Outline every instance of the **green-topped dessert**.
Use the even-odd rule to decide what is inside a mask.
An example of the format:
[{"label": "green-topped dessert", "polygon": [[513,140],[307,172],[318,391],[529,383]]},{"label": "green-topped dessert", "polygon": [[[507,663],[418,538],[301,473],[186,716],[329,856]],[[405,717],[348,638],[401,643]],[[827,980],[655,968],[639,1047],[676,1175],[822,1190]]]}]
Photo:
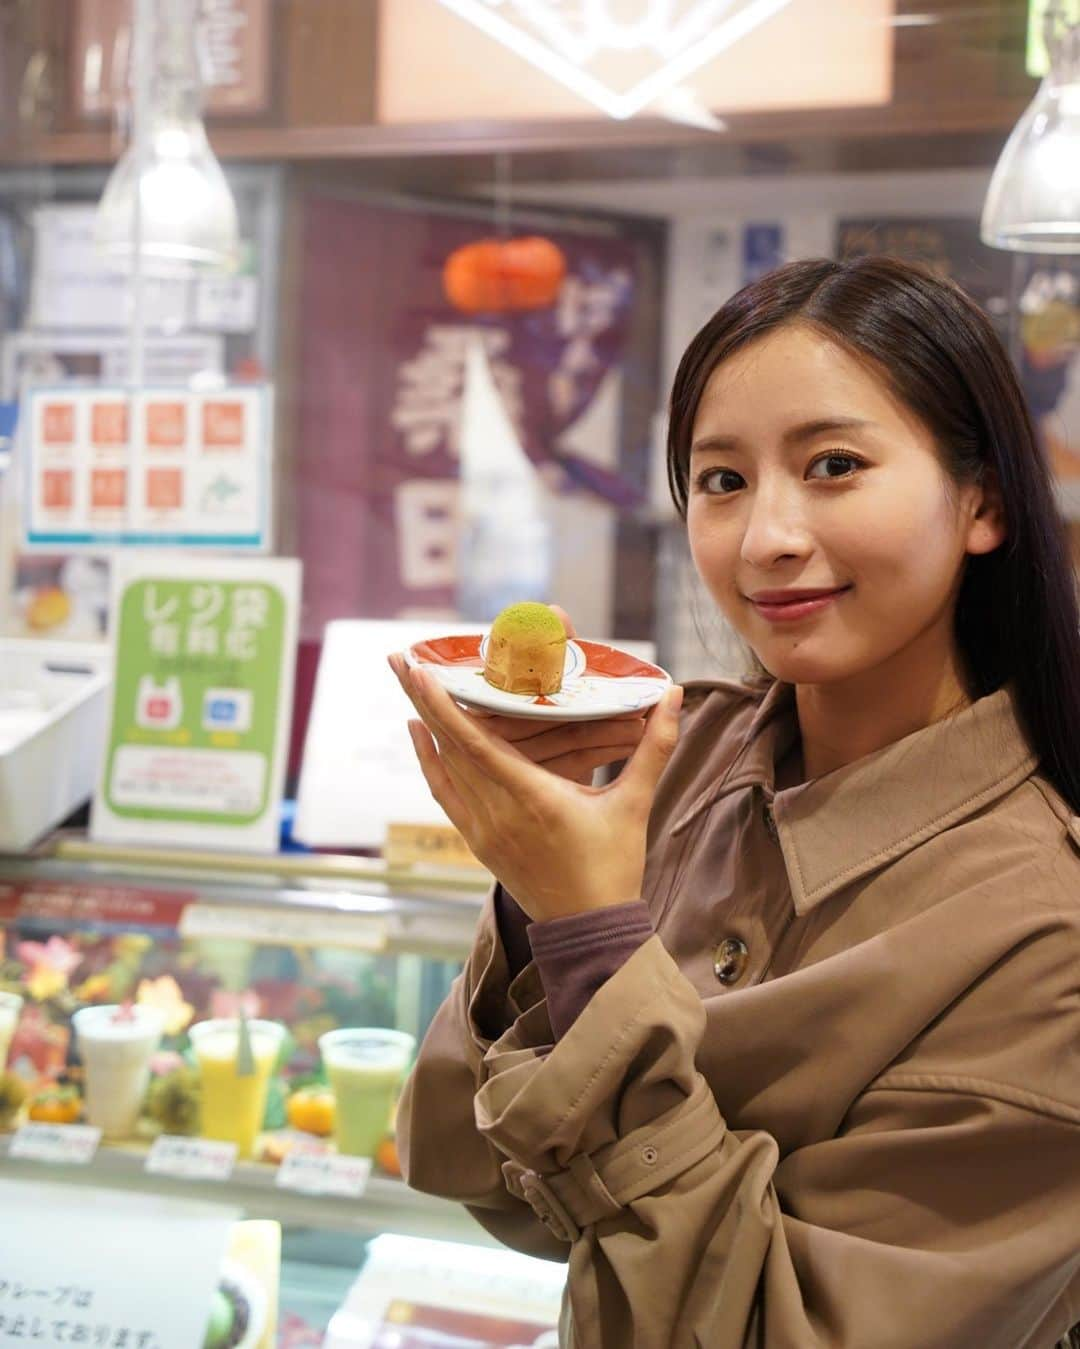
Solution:
[{"label": "green-topped dessert", "polygon": [[232,1342],[234,1326],[236,1321],[236,1309],[233,1303],[220,1287],[213,1294],[210,1316],[204,1338],[204,1349],[224,1349]]},{"label": "green-topped dessert", "polygon": [[565,664],[567,634],[561,621],[548,605],[535,602],[523,602],[506,607],[495,619],[490,630],[484,673],[485,680],[494,687],[511,693],[545,695],[559,692]]}]

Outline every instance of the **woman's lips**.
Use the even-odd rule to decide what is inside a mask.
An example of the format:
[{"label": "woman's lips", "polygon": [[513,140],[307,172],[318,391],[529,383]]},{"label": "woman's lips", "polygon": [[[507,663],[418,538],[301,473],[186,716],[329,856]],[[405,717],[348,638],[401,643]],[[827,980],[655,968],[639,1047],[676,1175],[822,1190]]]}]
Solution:
[{"label": "woman's lips", "polygon": [[852,587],[844,587],[835,591],[807,599],[797,599],[778,603],[772,602],[751,601],[755,610],[768,621],[781,623],[798,621],[820,612],[837,599],[848,592]]}]

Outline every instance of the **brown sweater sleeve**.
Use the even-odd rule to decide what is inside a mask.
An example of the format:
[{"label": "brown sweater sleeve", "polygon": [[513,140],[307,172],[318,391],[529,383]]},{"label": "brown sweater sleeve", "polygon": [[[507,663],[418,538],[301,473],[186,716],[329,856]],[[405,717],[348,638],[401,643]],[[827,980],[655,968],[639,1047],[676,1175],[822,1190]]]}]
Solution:
[{"label": "brown sweater sleeve", "polygon": [[637,901],[528,925],[527,934],[547,999],[550,1024],[557,1041],[564,1035],[597,991],[654,932],[647,904]]}]

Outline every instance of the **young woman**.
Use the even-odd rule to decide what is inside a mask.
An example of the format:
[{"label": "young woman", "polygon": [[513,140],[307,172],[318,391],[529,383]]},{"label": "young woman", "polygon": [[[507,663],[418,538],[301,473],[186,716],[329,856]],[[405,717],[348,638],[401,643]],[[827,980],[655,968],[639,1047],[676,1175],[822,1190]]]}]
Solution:
[{"label": "young woman", "polygon": [[[463,1201],[488,1230],[520,1250],[570,1261],[560,1343],[580,1349],[1042,1349],[1080,1320],[1080,624],[1075,583],[1049,474],[1009,361],[983,314],[954,286],[892,259],[792,263],[738,293],[698,334],[683,357],[670,402],[669,475],[701,578],[760,663],[762,679],[695,683],[672,691],[646,721],[551,727],[469,717],[432,681],[392,661],[421,718],[409,725],[430,789],[498,882],[469,962],[428,1033],[400,1110],[399,1133],[410,1184]],[[584,784],[593,766],[633,754],[618,779],[600,790]]]}]

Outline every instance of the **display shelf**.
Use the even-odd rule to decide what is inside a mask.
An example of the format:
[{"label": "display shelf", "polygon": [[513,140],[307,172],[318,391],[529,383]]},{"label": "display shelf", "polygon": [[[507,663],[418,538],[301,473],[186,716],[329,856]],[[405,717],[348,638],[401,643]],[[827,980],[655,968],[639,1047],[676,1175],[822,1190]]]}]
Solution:
[{"label": "display shelf", "polygon": [[246,854],[211,851],[133,847],[99,844],[77,834],[58,834],[43,851],[34,854],[34,861],[51,860],[97,866],[113,866],[126,870],[144,870],[193,875],[211,872],[233,876],[292,878],[315,883],[364,882],[402,891],[445,895],[482,893],[490,885],[490,876],[478,867],[393,866],[380,859],[321,853]]},{"label": "display shelf", "polygon": [[498,1245],[460,1204],[412,1191],[403,1181],[376,1175],[372,1176],[362,1197],[357,1199],[305,1194],[277,1186],[275,1167],[258,1163],[238,1162],[229,1181],[200,1181],[145,1171],[146,1148],[109,1145],[101,1147],[87,1166],[58,1164],[9,1157],[10,1134],[0,1135],[0,1177],[34,1180],[194,1199],[239,1207],[247,1218],[278,1219],[286,1228],[313,1229],[369,1237],[385,1231],[488,1245]]},{"label": "display shelf", "polygon": [[[372,948],[388,954],[409,954],[439,959],[463,959],[471,944],[479,908],[491,880],[483,871],[390,868],[376,859],[307,854],[266,856],[107,848],[73,837],[60,837],[34,855],[0,854],[0,887],[9,887],[12,904],[24,897],[26,912],[52,895],[61,915],[64,892],[93,911],[93,896],[119,891],[170,897],[178,904],[199,904],[205,923],[224,925],[212,934],[259,938],[276,912],[283,928],[291,920],[304,925],[306,939],[332,945],[348,931],[355,946],[366,922],[370,929]],[[68,916],[78,918],[77,906]]]}]

